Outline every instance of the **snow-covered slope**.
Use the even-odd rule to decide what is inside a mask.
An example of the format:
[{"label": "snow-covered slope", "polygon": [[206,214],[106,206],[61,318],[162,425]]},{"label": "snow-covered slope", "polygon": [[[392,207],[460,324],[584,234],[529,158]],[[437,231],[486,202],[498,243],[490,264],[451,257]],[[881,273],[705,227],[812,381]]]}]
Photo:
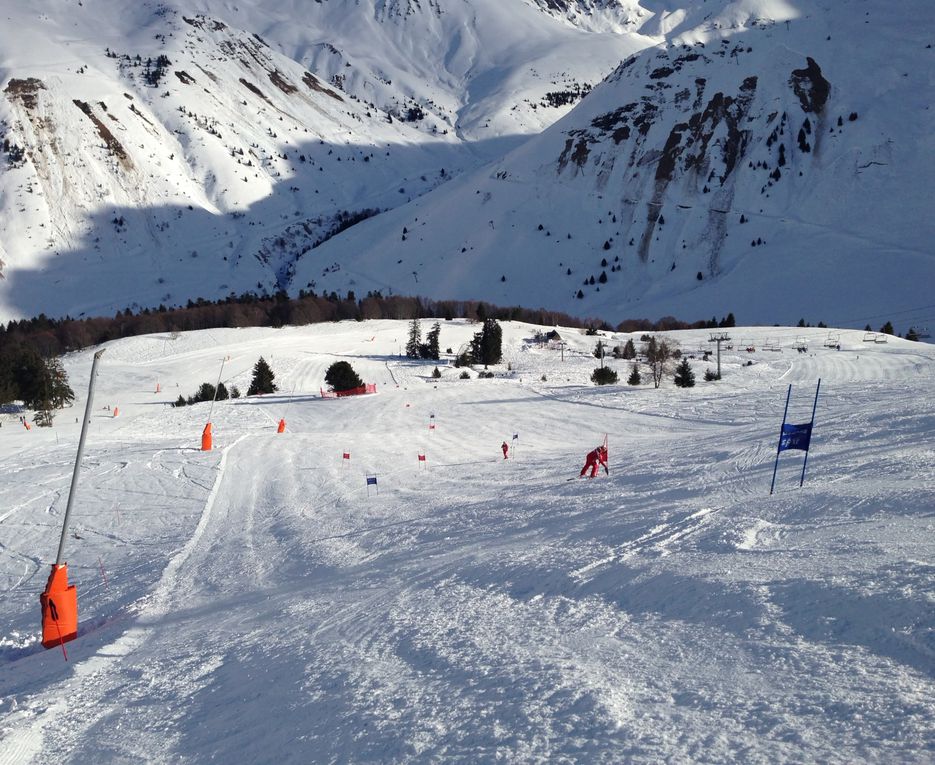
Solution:
[{"label": "snow-covered slope", "polygon": [[79,5],[42,0],[0,4],[0,317],[99,313],[255,290],[377,290],[547,306],[608,319],[673,314],[690,320],[729,312],[755,322],[810,320],[854,325],[931,301],[926,294],[933,279],[931,204],[935,162],[931,31],[935,9],[927,0],[893,4],[872,0],[818,5],[790,0],[600,0],[461,0],[452,4],[331,0],[319,3],[97,0]]},{"label": "snow-covered slope", "polygon": [[246,291],[294,288],[293,266],[309,249],[355,219],[405,203],[554,121],[625,56],[650,42],[636,35],[582,31],[518,0],[505,4],[479,0],[450,7],[362,3],[96,3],[77,6],[45,0],[34,4],[2,3],[0,43],[0,144],[3,148],[0,179],[0,316],[98,312]]},{"label": "snow-covered slope", "polygon": [[699,318],[729,311],[754,321],[794,323],[799,317],[859,326],[874,317],[912,306],[931,305],[931,286],[935,281],[935,225],[930,214],[935,173],[935,86],[930,31],[935,20],[935,6],[923,2],[903,4],[894,12],[888,4],[709,3],[704,25],[679,24],[666,44],[629,58],[563,120],[495,163],[326,245],[321,256],[343,264],[345,271],[323,275],[304,268],[325,289],[348,283],[350,271],[359,284],[411,291],[413,271],[423,292],[461,297],[482,294],[501,303],[542,304],[585,315]]},{"label": "snow-covered slope", "polygon": [[[722,354],[723,380],[702,382],[707,332],[672,332],[700,378],[693,389],[588,385],[596,338],[561,328],[565,351],[532,343],[537,326],[503,324],[505,358],[492,379],[462,380],[447,354],[434,381],[433,364],[398,358],[408,323],[374,320],[271,330],[248,329],[145,336],[112,342],[104,355],[82,474],[65,551],[80,606],[80,636],[62,652],[38,647],[39,602],[65,509],[91,350],[65,359],[80,400],[48,430],[23,430],[14,412],[0,415],[0,763],[169,762],[526,762],[923,763],[931,760],[935,677],[932,509],[935,503],[933,348],[896,339],[875,344],[861,332],[738,328]],[[209,404],[173,410],[167,403],[216,377],[223,357],[225,382],[244,388],[261,353],[275,371],[281,394],[220,402],[214,408],[215,451],[197,450]],[[808,421],[820,376],[816,426],[804,487],[798,488],[802,454],[783,452],[774,495],[768,494],[787,385],[793,385],[789,421]],[[324,370],[336,359],[348,360],[379,393],[354,399],[319,399]],[[610,447],[610,475],[576,481],[583,458],[607,433]],[[442,322],[440,346],[458,348],[478,327],[462,322]],[[499,450],[504,439],[514,447],[509,460]]]}]

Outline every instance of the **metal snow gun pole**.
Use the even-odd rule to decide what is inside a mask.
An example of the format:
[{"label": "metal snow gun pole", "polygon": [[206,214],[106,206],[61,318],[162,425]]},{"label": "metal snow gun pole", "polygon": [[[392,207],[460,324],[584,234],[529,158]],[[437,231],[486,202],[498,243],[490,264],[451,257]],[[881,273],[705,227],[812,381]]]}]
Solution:
[{"label": "metal snow gun pole", "polygon": [[224,365],[230,356],[225,356],[222,360],[221,366],[219,372],[217,385],[215,387],[214,396],[211,405],[207,422],[203,430],[201,450],[208,451],[212,449],[213,443],[211,416],[213,412],[213,408],[217,398],[217,394],[221,381]]},{"label": "metal snow gun pole", "polygon": [[68,585],[67,564],[62,561],[70,516],[75,499],[81,461],[93,404],[94,388],[98,363],[105,349],[101,349],[94,354],[85,413],[81,429],[74,469],[65,512],[61,537],[55,561],[51,568],[45,591],[39,595],[42,612],[42,646],[47,649],[60,644],[66,659],[64,643],[76,638],[78,627],[78,607],[76,585]]}]

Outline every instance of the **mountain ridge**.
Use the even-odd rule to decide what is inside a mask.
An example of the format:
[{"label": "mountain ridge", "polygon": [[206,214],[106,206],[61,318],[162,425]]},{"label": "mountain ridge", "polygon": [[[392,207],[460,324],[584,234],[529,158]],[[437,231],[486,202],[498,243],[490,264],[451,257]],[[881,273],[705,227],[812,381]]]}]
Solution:
[{"label": "mountain ridge", "polygon": [[[849,4],[873,12],[872,27],[849,8],[815,8],[807,15],[793,2],[511,4],[498,9],[479,0],[448,7],[415,4],[361,5],[339,24],[343,3],[318,4],[290,29],[284,19],[301,11],[293,2],[264,17],[269,4],[147,3],[93,40],[70,39],[54,50],[80,49],[70,67],[46,64],[14,44],[2,64],[0,131],[7,167],[0,177],[0,318],[46,313],[97,313],[256,290],[380,291],[440,298],[476,298],[609,317],[677,315],[689,319],[732,311],[754,321],[857,317],[922,303],[933,269],[925,211],[931,198],[931,140],[924,23],[909,31],[909,19],[933,15],[921,1],[886,15],[881,3]],[[591,48],[601,61],[620,53],[597,82],[583,69],[531,73],[536,64]],[[344,47],[352,26],[367,21],[359,35],[373,50]],[[614,33],[587,31],[602,12],[617,19]],[[418,29],[429,44],[417,55],[405,30]],[[863,93],[863,71],[876,70],[874,96]],[[882,262],[894,281],[882,286],[873,266]],[[807,152],[793,134],[805,129],[808,120]],[[42,84],[31,94],[17,92],[33,79]],[[117,34],[133,21],[139,30],[130,37]],[[410,53],[415,62],[407,71],[398,63]]]}]

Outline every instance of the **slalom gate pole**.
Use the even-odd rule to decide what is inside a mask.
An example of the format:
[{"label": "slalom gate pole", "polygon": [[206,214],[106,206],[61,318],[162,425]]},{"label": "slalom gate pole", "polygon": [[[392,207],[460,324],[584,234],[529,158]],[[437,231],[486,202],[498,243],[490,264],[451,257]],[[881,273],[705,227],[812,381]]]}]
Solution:
[{"label": "slalom gate pole", "polygon": [[779,457],[781,449],[783,430],[786,420],[792,386],[791,383],[788,387],[787,395],[782,424],[780,429],[779,442],[777,446],[777,451],[770,490],[770,495],[774,494],[773,493]]},{"label": "slalom gate pole", "polygon": [[94,353],[90,378],[88,395],[84,418],[82,424],[74,468],[64,517],[61,537],[57,552],[55,566],[61,565],[70,516],[76,495],[80,466],[86,440],[87,430],[92,410],[97,366],[105,348]]},{"label": "slalom gate pole", "polygon": [[[816,388],[816,392],[814,401],[809,433],[809,448],[810,448],[810,440],[813,433],[813,429],[817,407],[817,402],[820,388],[821,378],[819,378]],[[809,451],[810,450],[806,449],[800,481],[800,489],[804,482]]]}]

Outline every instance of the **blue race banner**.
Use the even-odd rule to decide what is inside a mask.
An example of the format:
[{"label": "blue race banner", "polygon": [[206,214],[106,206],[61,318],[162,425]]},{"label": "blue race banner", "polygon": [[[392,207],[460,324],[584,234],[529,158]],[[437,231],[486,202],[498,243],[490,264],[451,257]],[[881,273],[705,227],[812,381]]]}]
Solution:
[{"label": "blue race banner", "polygon": [[377,477],[375,476],[367,476],[366,481],[367,485],[377,485]]},{"label": "blue race banner", "polygon": [[778,451],[781,452],[787,450],[799,450],[808,451],[812,429],[812,422],[801,424],[784,424],[782,428]]}]

